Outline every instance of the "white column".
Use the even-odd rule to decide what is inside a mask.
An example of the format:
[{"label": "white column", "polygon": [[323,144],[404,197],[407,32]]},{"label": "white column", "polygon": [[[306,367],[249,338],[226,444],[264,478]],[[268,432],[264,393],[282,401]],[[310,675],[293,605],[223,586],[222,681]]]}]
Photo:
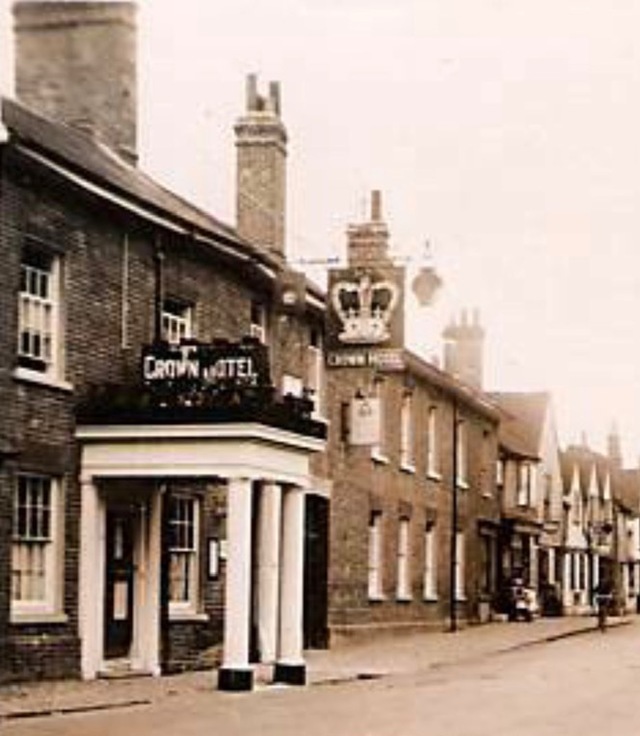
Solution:
[{"label": "white column", "polygon": [[141,576],[140,587],[144,592],[141,608],[140,617],[144,620],[140,629],[140,642],[141,668],[155,675],[160,675],[160,603],[161,556],[162,498],[159,488],[154,493],[149,501],[145,518],[147,529],[144,541],[144,568],[137,573]]},{"label": "white column", "polygon": [[229,479],[227,490],[227,553],[223,666],[220,670],[218,686],[223,690],[251,690],[253,681],[253,673],[249,663],[249,650],[251,595],[251,547],[252,525],[252,483],[249,478]]},{"label": "white column", "polygon": [[79,634],[81,642],[81,674],[83,679],[95,679],[102,663],[103,653],[104,619],[104,509],[92,477],[87,475],[81,479],[81,507],[79,573]]},{"label": "white column", "polygon": [[271,663],[275,661],[277,652],[279,600],[280,552],[281,517],[282,513],[282,488],[276,483],[264,483],[259,492],[259,509],[257,535],[258,555],[258,590],[257,601],[258,643],[261,661]]},{"label": "white column", "polygon": [[548,582],[553,585],[556,581],[556,549],[553,547],[549,547],[548,550],[547,562],[548,568],[547,567],[548,575]]},{"label": "white column", "polygon": [[306,679],[303,655],[303,602],[304,548],[304,489],[297,487],[289,487],[284,490],[283,501],[280,604],[279,650],[274,679],[292,684],[304,684]]}]

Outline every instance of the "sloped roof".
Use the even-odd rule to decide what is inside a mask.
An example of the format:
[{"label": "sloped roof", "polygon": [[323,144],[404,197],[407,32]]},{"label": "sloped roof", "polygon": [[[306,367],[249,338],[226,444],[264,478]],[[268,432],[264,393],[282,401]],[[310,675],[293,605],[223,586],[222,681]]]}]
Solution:
[{"label": "sloped roof", "polygon": [[110,191],[127,197],[180,224],[186,229],[223,242],[242,255],[272,266],[280,263],[270,252],[241,238],[234,229],[165,188],[138,168],[127,163],[94,137],[68,125],[50,120],[14,100],[1,98],[1,115],[5,126],[10,132],[13,140],[47,156],[52,161],[63,165]]},{"label": "sloped roof", "polygon": [[615,487],[616,493],[615,492],[616,500],[628,511],[635,514],[640,514],[640,469],[625,469],[620,471],[619,480]]},{"label": "sloped roof", "polygon": [[501,410],[501,420],[499,432],[499,442],[509,451],[522,456],[532,458],[540,458],[543,431],[550,400],[550,394],[546,392],[492,392],[488,395]]}]

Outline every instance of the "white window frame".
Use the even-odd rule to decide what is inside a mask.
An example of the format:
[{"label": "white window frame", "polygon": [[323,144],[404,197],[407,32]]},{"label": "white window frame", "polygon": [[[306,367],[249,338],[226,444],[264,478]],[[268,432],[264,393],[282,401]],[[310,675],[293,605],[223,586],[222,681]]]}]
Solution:
[{"label": "white window frame", "polygon": [[397,569],[396,598],[401,601],[408,601],[412,599],[410,572],[410,519],[405,517],[400,517],[398,525]]},{"label": "white window frame", "polygon": [[428,408],[427,423],[427,477],[438,480],[441,478],[440,472],[439,457],[438,430],[438,407],[433,405]]},{"label": "white window frame", "polygon": [[257,300],[252,300],[250,309],[251,311],[250,318],[251,322],[250,327],[250,336],[258,339],[263,344],[268,344],[268,327],[267,310],[265,304]]},{"label": "white window frame", "polygon": [[300,399],[303,394],[303,382],[301,378],[292,374],[285,373],[282,377],[282,396],[290,395]]},{"label": "white window frame", "polygon": [[163,301],[162,314],[162,331],[163,339],[173,345],[179,345],[182,340],[186,340],[193,337],[193,305],[171,298],[167,298]]},{"label": "white window frame", "polygon": [[521,461],[518,465],[517,494],[517,506],[530,506],[532,494],[531,486],[532,480],[532,464],[528,461]]},{"label": "white window frame", "polygon": [[454,591],[456,601],[463,601],[466,599],[465,580],[465,536],[464,532],[456,532],[455,539],[455,573],[454,577],[455,585]]},{"label": "white window frame", "polygon": [[413,402],[413,395],[407,391],[402,398],[401,417],[400,456],[400,465],[403,470],[413,472],[415,471],[414,446],[414,425]]},{"label": "white window frame", "polygon": [[27,246],[23,252],[20,267],[20,284],[18,297],[17,371],[18,377],[31,378],[37,381],[57,381],[62,379],[64,372],[62,348],[62,259],[58,254]]},{"label": "white window frame", "polygon": [[456,419],[456,434],[457,450],[456,457],[457,461],[456,474],[456,482],[458,487],[464,489],[468,488],[468,435],[467,424],[464,419]]},{"label": "white window frame", "polygon": [[[11,619],[16,620],[33,617],[45,617],[57,614],[61,599],[61,544],[63,523],[61,517],[61,485],[59,480],[53,476],[36,473],[21,472],[17,475],[13,498],[13,529],[11,559]],[[15,597],[15,584],[14,577],[18,557],[32,556],[36,547],[42,547],[42,564],[44,583],[42,595],[37,597]],[[28,533],[20,534],[20,513],[18,501],[22,491],[26,491],[25,519],[27,526],[33,523],[34,496],[47,489],[49,500],[47,512],[48,516],[48,528],[44,534],[32,535]],[[45,506],[41,504],[35,504],[35,524],[43,524]],[[26,550],[32,545],[32,553]]]},{"label": "white window frame", "polygon": [[[169,613],[171,617],[177,617],[198,614],[200,602],[200,567],[201,563],[200,536],[200,501],[197,497],[177,494],[171,497],[171,506],[169,516],[169,524],[186,529],[191,526],[191,539],[185,544],[175,546],[169,545],[169,567],[170,571],[169,594]],[[188,589],[186,598],[173,598],[173,585],[171,577],[175,556],[187,564],[186,576]],[[173,504],[179,505],[184,508],[188,503],[191,507],[191,517],[185,516],[178,517],[173,515],[175,508]]]},{"label": "white window frame", "polygon": [[368,530],[368,599],[374,601],[383,599],[382,566],[383,549],[382,528],[382,512],[378,511],[371,511]]},{"label": "white window frame", "polygon": [[385,384],[384,381],[374,381],[374,394],[373,398],[378,400],[378,436],[377,441],[371,446],[371,456],[373,460],[383,463],[388,463],[388,458],[386,454],[385,418],[387,413]]},{"label": "white window frame", "polygon": [[437,573],[437,559],[436,528],[434,523],[427,523],[424,535],[424,568],[423,591],[424,599],[428,601],[434,601],[438,599]]},{"label": "white window frame", "polygon": [[313,403],[313,416],[317,418],[325,416],[325,391],[324,356],[321,337],[319,331],[312,330],[310,339],[310,343],[307,348],[307,385],[311,392],[310,398]]}]

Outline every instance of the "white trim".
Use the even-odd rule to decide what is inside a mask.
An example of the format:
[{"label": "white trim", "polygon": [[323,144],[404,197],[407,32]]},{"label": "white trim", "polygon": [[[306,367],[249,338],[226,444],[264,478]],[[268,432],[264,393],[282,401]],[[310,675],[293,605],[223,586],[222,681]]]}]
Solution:
[{"label": "white trim", "polygon": [[67,392],[73,392],[74,388],[73,384],[67,381],[61,380],[43,373],[22,367],[18,367],[14,369],[12,376],[16,380],[31,383]]}]

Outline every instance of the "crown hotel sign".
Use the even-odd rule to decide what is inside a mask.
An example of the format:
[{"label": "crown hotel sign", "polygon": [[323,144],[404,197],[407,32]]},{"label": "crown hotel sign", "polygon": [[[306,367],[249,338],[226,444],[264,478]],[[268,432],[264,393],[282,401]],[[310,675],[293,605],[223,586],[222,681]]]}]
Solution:
[{"label": "crown hotel sign", "polygon": [[404,322],[402,285],[404,276],[404,269],[392,267],[378,270],[371,268],[336,269],[329,273],[329,300],[327,342],[327,362],[330,367],[392,367],[400,357],[399,352],[403,347]]}]

